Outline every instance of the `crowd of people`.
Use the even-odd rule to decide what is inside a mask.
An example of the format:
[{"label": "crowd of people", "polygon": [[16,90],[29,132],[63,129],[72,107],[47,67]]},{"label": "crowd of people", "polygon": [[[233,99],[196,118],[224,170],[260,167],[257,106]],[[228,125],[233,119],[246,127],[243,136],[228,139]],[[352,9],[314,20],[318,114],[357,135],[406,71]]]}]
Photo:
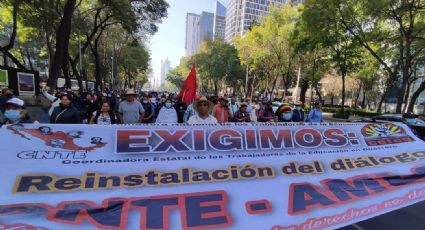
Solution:
[{"label": "crowd of people", "polygon": [[[323,122],[321,103],[316,101],[313,108],[307,115],[303,109],[303,105],[300,101],[292,105],[276,98],[272,101],[265,99],[258,100],[229,98],[225,96],[213,97],[198,96],[189,104],[184,103],[177,94],[157,92],[136,92],[130,89],[124,91],[114,90],[102,93],[82,92],[63,89],[54,94],[49,93],[49,87],[43,87],[40,94],[37,98],[37,103],[41,108],[41,114],[38,123],[67,124],[99,124],[103,125],[116,124],[180,123],[195,124],[211,124],[233,122]],[[4,119],[3,124],[29,123],[33,122],[29,115],[24,101],[14,95],[12,89],[3,89],[0,98],[0,106]]]}]

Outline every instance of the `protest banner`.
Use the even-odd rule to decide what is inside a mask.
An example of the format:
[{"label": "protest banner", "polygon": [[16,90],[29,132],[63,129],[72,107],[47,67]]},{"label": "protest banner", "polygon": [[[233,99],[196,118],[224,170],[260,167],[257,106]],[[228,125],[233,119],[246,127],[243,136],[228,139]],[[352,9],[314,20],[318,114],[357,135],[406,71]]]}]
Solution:
[{"label": "protest banner", "polygon": [[271,229],[275,230],[298,229],[335,229],[425,200],[425,142],[415,137],[408,127],[402,124],[330,123],[281,123],[259,124],[236,123],[219,125],[183,125],[179,124],[111,126],[89,125],[42,125],[30,124],[6,126],[0,129],[0,182],[0,228],[45,229],[169,229]]}]

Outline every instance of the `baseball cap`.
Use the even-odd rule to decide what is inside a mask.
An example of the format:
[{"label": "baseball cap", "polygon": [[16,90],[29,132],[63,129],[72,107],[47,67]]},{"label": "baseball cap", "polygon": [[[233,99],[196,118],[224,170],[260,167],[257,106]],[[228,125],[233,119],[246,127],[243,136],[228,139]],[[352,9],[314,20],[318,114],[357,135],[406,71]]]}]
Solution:
[{"label": "baseball cap", "polygon": [[9,99],[5,104],[11,104],[19,106],[24,108],[25,106],[25,105],[24,101],[18,98],[11,98],[13,99]]}]

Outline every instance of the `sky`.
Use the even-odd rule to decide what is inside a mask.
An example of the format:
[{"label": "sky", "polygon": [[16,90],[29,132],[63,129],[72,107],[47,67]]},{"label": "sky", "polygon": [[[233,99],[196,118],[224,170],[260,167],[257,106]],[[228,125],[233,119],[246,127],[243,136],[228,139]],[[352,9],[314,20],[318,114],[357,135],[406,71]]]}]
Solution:
[{"label": "sky", "polygon": [[[149,45],[151,54],[151,63],[156,81],[159,82],[161,67],[161,60],[169,59],[172,67],[176,67],[180,62],[180,58],[185,55],[185,42],[186,20],[186,13],[192,13],[199,14],[203,11],[212,12],[214,14],[215,0],[167,0],[170,6],[168,9],[168,16],[159,26],[158,32],[150,39]],[[220,0],[220,2],[225,3],[225,0]]]}]

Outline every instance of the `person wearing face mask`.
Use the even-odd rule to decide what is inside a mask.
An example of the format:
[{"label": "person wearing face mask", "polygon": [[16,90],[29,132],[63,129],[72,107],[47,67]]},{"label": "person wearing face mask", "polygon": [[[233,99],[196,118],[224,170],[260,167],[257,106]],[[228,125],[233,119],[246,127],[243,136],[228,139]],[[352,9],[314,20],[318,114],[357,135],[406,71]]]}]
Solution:
[{"label": "person wearing face mask", "polygon": [[4,103],[5,110],[4,114],[5,120],[3,124],[8,125],[26,123],[33,123],[27,114],[27,112],[24,101],[18,98],[12,98],[10,99]]},{"label": "person wearing face mask", "polygon": [[68,94],[63,94],[59,96],[60,102],[59,106],[55,107],[50,118],[50,123],[55,124],[82,124],[83,120],[81,119],[80,112],[73,106],[71,102],[72,100],[71,96]]},{"label": "person wearing face mask", "polygon": [[407,125],[413,133],[416,136],[422,139],[423,140],[425,140],[425,135],[421,134],[419,130],[416,130],[417,126],[415,126],[418,122],[415,116],[412,112],[406,112],[408,113],[404,113],[402,116],[403,123]]},{"label": "person wearing face mask", "polygon": [[322,104],[318,101],[314,103],[314,107],[310,112],[306,120],[308,122],[314,122],[319,123],[323,121],[322,108],[321,110]]},{"label": "person wearing face mask", "polygon": [[156,123],[176,123],[178,122],[178,118],[176,110],[173,106],[173,104],[170,99],[167,99],[163,106],[160,110],[157,118]]},{"label": "person wearing face mask", "polygon": [[277,110],[275,114],[278,118],[278,122],[292,122],[292,117],[293,115],[291,107],[287,105],[281,105]]},{"label": "person wearing face mask", "polygon": [[305,120],[305,112],[303,110],[302,106],[302,102],[297,102],[295,103],[295,107],[292,111],[292,121],[295,122],[304,122]]},{"label": "person wearing face mask", "polygon": [[415,125],[417,122],[416,118],[415,118],[413,113],[412,112],[408,112],[402,115],[402,117],[403,123],[407,124],[409,126]]},{"label": "person wearing face mask", "polygon": [[181,97],[175,97],[176,103],[174,105],[175,110],[177,111],[178,123],[183,123],[184,117],[184,115],[187,109],[187,105],[183,102]]},{"label": "person wearing face mask", "polygon": [[145,94],[142,99],[142,103],[141,103],[145,112],[144,118],[142,119],[142,123],[152,123],[155,115],[155,106],[150,102],[148,97]]}]

